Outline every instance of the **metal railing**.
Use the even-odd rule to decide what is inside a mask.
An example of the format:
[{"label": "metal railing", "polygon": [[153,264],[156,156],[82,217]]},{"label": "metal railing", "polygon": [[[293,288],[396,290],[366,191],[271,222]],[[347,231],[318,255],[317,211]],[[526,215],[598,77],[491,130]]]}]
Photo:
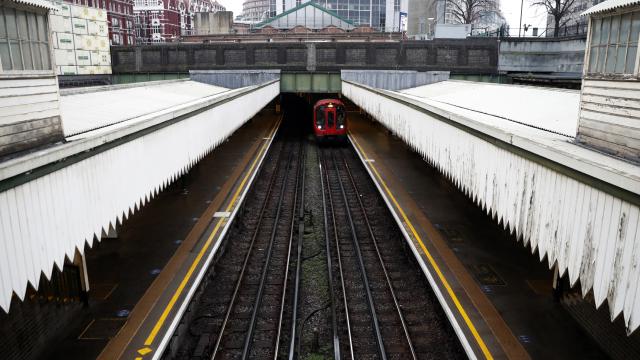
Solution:
[{"label": "metal railing", "polygon": [[497,29],[479,28],[473,28],[471,36],[478,37],[533,37],[546,38],[563,37],[586,36],[588,31],[588,23],[578,23],[560,27],[556,35],[554,27],[539,28],[530,26],[521,28],[514,28],[502,27]]}]

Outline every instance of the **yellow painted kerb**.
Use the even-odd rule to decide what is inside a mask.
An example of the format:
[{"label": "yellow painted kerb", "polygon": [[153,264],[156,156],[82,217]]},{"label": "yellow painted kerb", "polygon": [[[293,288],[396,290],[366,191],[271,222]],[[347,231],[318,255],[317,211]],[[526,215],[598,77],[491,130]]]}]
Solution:
[{"label": "yellow painted kerb", "polygon": [[[402,207],[401,207],[372,162],[365,164],[370,167],[373,171],[394,205],[398,210],[404,222],[406,223],[415,239],[419,244],[422,250],[447,292],[461,316],[477,342],[486,359],[493,359],[493,357],[459,300],[434,259],[424,244],[421,238],[408,218]],[[364,158],[368,158],[367,154],[362,148],[353,134],[350,133],[352,140]]]},{"label": "yellow painted kerb", "polygon": [[[151,346],[156,337],[176,303],[207,250],[212,243],[215,236],[221,227],[226,218],[220,218],[213,229],[202,248],[193,262],[167,305],[145,341],[144,346]],[[226,209],[227,213],[231,211],[235,205],[240,194],[244,188],[249,178],[262,155],[266,150],[268,142],[265,142],[261,148],[258,154],[255,158],[249,170],[238,187]],[[269,138],[273,137],[280,124],[281,117],[270,132]]]}]

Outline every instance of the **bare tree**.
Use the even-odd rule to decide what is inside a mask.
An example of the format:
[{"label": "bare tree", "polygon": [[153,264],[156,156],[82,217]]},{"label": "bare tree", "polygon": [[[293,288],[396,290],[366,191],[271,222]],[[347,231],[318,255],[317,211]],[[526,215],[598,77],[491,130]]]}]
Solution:
[{"label": "bare tree", "polygon": [[576,0],[537,0],[532,3],[532,6],[541,6],[545,8],[548,15],[552,16],[554,20],[554,37],[558,37],[561,27],[565,26],[570,19],[569,17],[575,10],[574,4],[576,3]]},{"label": "bare tree", "polygon": [[448,4],[451,13],[456,21],[463,24],[472,24],[479,20],[486,12],[497,10],[497,4],[496,0],[449,0],[444,4]]}]

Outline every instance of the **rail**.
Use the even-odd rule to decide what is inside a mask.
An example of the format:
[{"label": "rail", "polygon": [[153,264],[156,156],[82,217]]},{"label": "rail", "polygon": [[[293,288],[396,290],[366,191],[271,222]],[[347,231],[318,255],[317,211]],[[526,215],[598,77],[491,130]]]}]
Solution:
[{"label": "rail", "polygon": [[303,185],[300,194],[301,197],[298,218],[299,223],[298,230],[298,243],[296,255],[296,265],[294,283],[294,289],[292,309],[289,352],[289,360],[293,360],[296,356],[296,343],[299,342],[299,336],[297,330],[297,324],[298,304],[300,288],[301,268],[303,246],[304,226],[304,217],[305,205],[304,188],[306,172],[305,164],[306,158],[306,145],[303,151],[300,169],[301,169],[301,181]]},{"label": "rail", "polygon": [[[329,232],[329,223],[328,219],[329,215],[327,196],[325,190],[325,172],[323,172],[323,163],[321,159],[319,166],[322,198],[323,210],[323,215],[325,239],[325,246],[327,265],[327,275],[329,288],[333,339],[334,359],[338,360],[341,359],[341,354],[340,341],[338,332],[337,319],[335,288],[333,282],[333,267],[331,255],[331,244]],[[334,232],[335,230],[335,219],[331,210]],[[351,340],[349,344],[351,350],[352,348]],[[342,282],[343,293],[344,291],[344,283]],[[349,322],[347,313],[347,323]]]},{"label": "rail", "polygon": [[[368,275],[365,266],[359,241],[351,211],[340,174],[339,168],[335,158],[335,154],[332,154],[332,159],[337,177],[341,195],[344,202],[347,217],[351,233],[351,240],[356,253],[361,277],[364,285],[367,302],[371,317],[379,353],[383,360],[387,359],[379,321],[376,313]],[[340,251],[339,246],[336,250]]]},{"label": "rail", "polygon": [[[265,285],[266,285],[267,274],[270,267],[275,241],[283,205],[284,201],[284,197],[287,181],[289,177],[289,171],[286,171],[284,177],[283,184],[280,191],[278,204],[273,227],[270,235],[269,246],[265,263],[263,266],[258,293],[255,300],[256,302],[254,306],[249,324],[249,328],[245,335],[244,346],[243,345],[242,359],[247,359],[249,354],[251,343],[253,339],[258,312],[263,299]],[[282,317],[280,317],[277,330],[278,334],[276,338],[276,350],[273,358],[277,358],[277,351]],[[296,179],[294,195],[294,207],[297,196],[298,184],[298,179]],[[292,152],[289,157],[286,170],[288,170],[291,165],[294,153]],[[286,285],[287,272],[285,269],[284,276],[284,282]],[[285,297],[285,290],[283,290],[283,300]],[[287,259],[287,269],[289,264],[289,259]],[[292,244],[289,241],[289,250]]]},{"label": "rail", "polygon": [[[275,341],[276,347],[274,353],[274,359],[278,358],[280,340],[285,308],[289,269],[294,238],[296,216],[292,216],[290,224],[290,231],[286,264],[284,273],[283,286],[279,318],[277,329],[277,335]],[[303,179],[305,146],[301,142],[299,151],[301,154],[297,171],[296,182],[294,191],[293,208],[293,213],[298,202],[298,192],[304,193],[304,177]],[[302,247],[302,238],[300,235],[297,245],[298,245],[296,270],[294,280],[295,285],[299,287],[300,262]],[[297,297],[292,308],[294,314],[297,313]],[[300,208],[304,209],[304,200],[301,196]],[[296,315],[292,316],[292,329],[295,324]],[[291,331],[290,338],[294,339],[294,332]]]},{"label": "rail", "polygon": [[[276,180],[282,161],[282,156],[284,153],[284,149],[279,155],[279,156],[274,170],[269,181],[268,189],[259,213],[257,224],[253,233],[248,250],[245,256],[238,279],[235,285],[233,294],[227,308],[224,319],[220,328],[213,351],[212,350],[211,360],[215,359],[221,347],[222,341],[227,325],[230,321],[231,315],[243,281],[245,277],[244,275],[248,268],[249,261],[260,230],[261,225],[265,215],[267,206],[269,202],[270,196],[273,191]],[[282,188],[284,189],[284,184]]]},{"label": "rail", "polygon": [[394,307],[397,313],[408,345],[410,349],[412,359],[417,359],[417,357],[411,337],[409,333],[408,327],[393,286],[387,269],[378,245],[378,242],[372,228],[364,205],[361,198],[361,194],[354,179],[349,165],[343,152],[341,152],[343,162],[349,179],[356,193],[358,202],[362,212],[364,221],[373,243],[380,266],[383,271],[386,283],[393,299]]},{"label": "rail", "polygon": [[[385,359],[398,357],[418,360],[418,353],[395,286],[399,286],[398,280],[392,280],[388,266],[390,244],[386,244],[387,255],[383,255],[377,236],[369,217],[368,210],[362,197],[366,195],[360,191],[351,167],[347,160],[347,149],[322,149],[320,159],[321,182],[325,222],[325,240],[327,251],[327,264],[332,301],[332,320],[342,317],[343,322],[333,321],[334,331],[334,358],[347,357],[354,359],[366,356]],[[333,272],[341,280],[341,293],[333,288]],[[336,309],[337,297],[343,297],[342,308]],[[343,324],[344,332],[341,336],[336,327]],[[341,340],[349,345],[340,350]],[[335,268],[331,263],[333,257],[337,260]],[[406,297],[407,291],[400,291]],[[426,351],[423,344],[420,351]],[[384,323],[380,322],[382,318],[386,319]],[[370,323],[370,327],[361,325]],[[399,271],[396,265],[394,271]]]},{"label": "rail", "polygon": [[[360,276],[365,292],[366,302],[376,343],[377,352],[382,359],[386,359],[386,353],[378,319],[375,310],[368,277],[358,242],[358,238],[346,195],[341,181],[338,167],[334,157],[332,155],[333,169],[336,177],[340,195],[344,204],[344,209],[347,220],[348,220],[352,246],[357,257],[357,265]],[[351,324],[352,313],[350,313],[349,298],[345,276],[342,248],[336,217],[336,203],[331,189],[330,168],[327,163],[326,150],[321,153],[321,161],[326,183],[327,197],[326,195],[327,204],[323,205],[326,209],[330,209],[331,221],[335,243],[335,251],[337,259],[338,270],[341,282],[342,294],[349,350],[351,359],[355,359],[354,341],[353,330]],[[327,258],[332,257],[329,251]],[[329,232],[328,228],[325,228],[325,232]]]}]

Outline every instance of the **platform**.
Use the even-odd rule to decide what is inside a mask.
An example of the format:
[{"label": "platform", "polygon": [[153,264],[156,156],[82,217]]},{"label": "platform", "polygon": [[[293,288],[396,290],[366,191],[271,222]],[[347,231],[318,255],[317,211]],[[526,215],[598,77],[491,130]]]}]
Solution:
[{"label": "platform", "polygon": [[253,180],[258,172],[279,125],[280,118],[275,116],[262,123],[260,131],[262,136],[246,151],[222,188],[198,220],[174,255],[135,307],[128,322],[100,355],[98,359],[131,358],[141,359],[148,358],[157,359],[167,345],[183,314],[215,255]]},{"label": "platform", "polygon": [[[189,81],[180,81],[167,84],[138,84],[127,87],[117,86],[101,89],[73,90],[81,93],[62,96],[63,108],[67,97],[77,106],[70,113],[63,109],[62,114],[69,119],[70,131],[77,131],[77,135],[67,136],[65,141],[14,155],[0,163],[0,229],[8,251],[0,252],[0,273],[12,275],[0,278],[0,307],[7,312],[14,293],[23,301],[29,284],[37,287],[41,277],[50,278],[54,267],[63,268],[65,261],[82,255],[86,244],[93,246],[102,235],[137,211],[219,145],[269,103],[278,93],[278,81],[227,91],[218,87]],[[146,100],[133,101],[140,96]]]},{"label": "platform", "polygon": [[501,358],[524,359],[528,358],[563,359],[605,358],[596,346],[551,296],[552,273],[530,251],[505,231],[398,138],[394,138],[382,126],[355,113],[350,113],[351,139],[388,204],[393,210],[407,237],[411,239],[414,252],[421,260],[421,266],[437,290],[440,301],[447,304],[449,317],[455,321],[454,328],[468,343],[463,346],[481,358]]},{"label": "platform", "polygon": [[48,358],[84,359],[98,357],[104,359],[127,358],[151,358],[170,327],[175,314],[184,309],[183,304],[193,283],[200,280],[200,270],[207,265],[229,221],[226,212],[233,212],[237,207],[270,142],[280,117],[272,108],[266,108],[250,122],[241,128],[227,141],[205,158],[189,173],[133,217],[118,232],[118,239],[104,239],[95,249],[87,252],[87,263],[92,289],[89,309],[82,310],[74,322],[47,354]]}]

